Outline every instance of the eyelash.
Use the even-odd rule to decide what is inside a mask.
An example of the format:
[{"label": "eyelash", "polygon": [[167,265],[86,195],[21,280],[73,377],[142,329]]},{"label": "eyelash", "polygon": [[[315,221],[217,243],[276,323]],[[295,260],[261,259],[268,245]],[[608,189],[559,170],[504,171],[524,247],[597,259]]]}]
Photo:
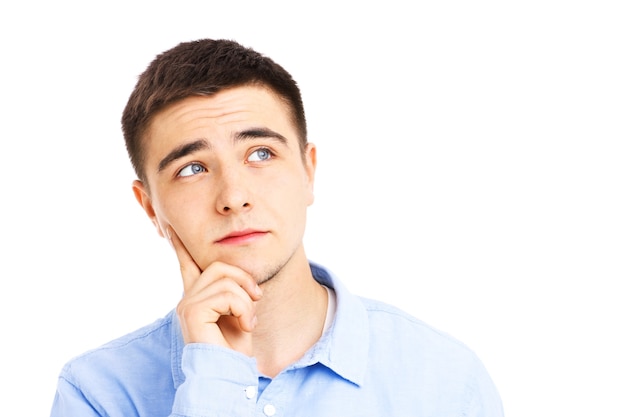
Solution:
[{"label": "eyelash", "polygon": [[[197,162],[193,162],[186,165],[177,172],[177,177],[187,177],[196,175],[202,172],[207,172],[207,169],[201,164]],[[271,159],[276,155],[273,151],[266,147],[260,147],[251,152],[246,161],[249,162],[250,156],[254,154],[259,152],[263,152],[267,153],[266,159],[262,159],[259,161],[252,161],[255,162],[261,162],[266,161]],[[193,172],[193,173],[189,175],[181,175],[182,171],[195,166],[200,167],[201,170],[197,172]],[[193,171],[193,167],[192,170]]]},{"label": "eyelash", "polygon": [[266,147],[260,147],[251,152],[247,159],[247,161],[250,157],[252,155],[261,151],[264,152],[266,152],[268,155],[266,159],[262,159],[261,161],[265,161],[271,159],[275,156],[275,153],[273,151]]},{"label": "eyelash", "polygon": [[[201,172],[205,172],[208,170],[201,164],[197,162],[193,162],[186,165],[177,172],[177,177],[186,177],[196,175],[200,173]],[[198,172],[193,172],[193,174],[187,175],[181,175],[181,173],[185,170],[195,166],[200,167],[202,171]]]}]

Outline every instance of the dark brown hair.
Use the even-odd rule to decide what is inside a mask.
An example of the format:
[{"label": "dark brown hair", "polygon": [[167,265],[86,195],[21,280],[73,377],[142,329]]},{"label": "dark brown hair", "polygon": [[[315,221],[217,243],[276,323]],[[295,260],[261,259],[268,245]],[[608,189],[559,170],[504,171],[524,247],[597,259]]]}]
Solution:
[{"label": "dark brown hair", "polygon": [[300,91],[296,82],[286,70],[269,58],[232,40],[222,40],[203,39],[189,42],[184,42],[158,55],[140,76],[123,112],[121,121],[126,147],[135,172],[139,179],[146,182],[144,165],[145,159],[143,143],[145,133],[155,114],[169,105],[192,96],[210,96],[224,89],[246,85],[261,85],[267,87],[286,103],[291,112],[292,121],[298,133],[301,151],[304,151],[307,140],[307,131],[304,110]]}]

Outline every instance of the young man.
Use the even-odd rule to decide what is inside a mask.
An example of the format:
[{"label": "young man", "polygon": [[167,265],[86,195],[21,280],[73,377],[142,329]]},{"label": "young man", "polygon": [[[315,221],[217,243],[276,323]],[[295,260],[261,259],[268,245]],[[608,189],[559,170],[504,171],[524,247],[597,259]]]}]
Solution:
[{"label": "young man", "polygon": [[308,143],[304,111],[298,86],[284,69],[268,58],[230,40],[204,40],[182,43],[157,57],[141,76],[121,117],[127,148],[138,178],[133,185],[134,194],[160,235],[169,240],[180,264],[184,294],[175,310],[159,321],[71,360],[61,372],[52,411],[52,417],[126,416],[351,416],[502,416],[502,408],[498,393],[479,359],[465,346],[394,307],[353,295],[329,271],[308,261],[303,245],[307,207],[312,204],[316,156],[315,145]]}]

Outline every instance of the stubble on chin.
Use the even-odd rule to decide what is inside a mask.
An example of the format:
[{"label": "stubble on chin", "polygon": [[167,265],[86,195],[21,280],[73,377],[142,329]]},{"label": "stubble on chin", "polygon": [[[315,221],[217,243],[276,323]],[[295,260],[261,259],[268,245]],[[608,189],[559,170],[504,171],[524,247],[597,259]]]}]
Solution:
[{"label": "stubble on chin", "polygon": [[285,264],[280,264],[282,265],[275,266],[256,275],[254,278],[258,285],[262,285],[274,279],[282,270]]},{"label": "stubble on chin", "polygon": [[278,276],[282,272],[285,267],[291,260],[295,253],[294,251],[288,259],[278,265],[270,266],[266,269],[258,274],[254,274],[253,277],[259,286],[272,280]]}]

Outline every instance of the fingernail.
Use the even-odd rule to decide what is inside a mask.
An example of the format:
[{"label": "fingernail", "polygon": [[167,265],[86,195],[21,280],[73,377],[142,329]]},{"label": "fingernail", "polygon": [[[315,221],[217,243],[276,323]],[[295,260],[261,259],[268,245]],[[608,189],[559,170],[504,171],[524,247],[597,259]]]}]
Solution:
[{"label": "fingernail", "polygon": [[174,248],[173,241],[172,243],[171,233],[169,227],[165,229],[165,236],[169,245],[173,248]]}]

